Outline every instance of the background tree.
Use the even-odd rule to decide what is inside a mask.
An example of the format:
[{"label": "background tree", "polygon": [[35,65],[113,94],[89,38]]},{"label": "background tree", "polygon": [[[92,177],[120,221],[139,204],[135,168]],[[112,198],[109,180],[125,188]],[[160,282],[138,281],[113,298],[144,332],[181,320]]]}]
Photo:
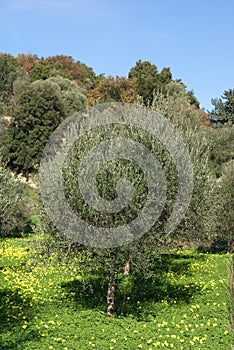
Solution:
[{"label": "background tree", "polygon": [[211,102],[214,107],[214,108],[209,114],[210,117],[216,118],[221,120],[224,119],[231,122],[232,123],[234,123],[234,89],[228,89],[230,90],[225,90],[221,98],[217,98],[213,99],[212,100]]},{"label": "background tree", "polygon": [[85,107],[86,103],[86,91],[79,86],[76,82],[71,80],[67,78],[64,78],[60,76],[55,76],[57,77],[52,77],[46,80],[47,82],[51,82],[57,85],[60,92],[60,98],[64,106],[66,116],[69,116]]},{"label": "background tree", "polygon": [[57,126],[63,121],[66,116],[65,108],[61,100],[59,90],[57,85],[48,81],[36,81],[29,86],[20,96],[18,100],[18,107],[14,109],[13,119],[9,128],[5,144],[3,148],[3,161],[12,169],[18,173],[23,173],[26,177],[32,172],[37,171],[42,153],[46,143],[50,135]]},{"label": "background tree", "polygon": [[194,91],[193,90],[189,90],[188,92],[187,90],[187,94],[189,99],[190,104],[194,106],[198,109],[200,108],[200,104],[198,100],[194,94]]},{"label": "background tree", "polygon": [[226,166],[232,162],[234,158],[234,131],[233,127],[226,126],[221,128],[207,128],[206,133],[206,138],[209,145],[209,163],[210,173],[217,178],[219,178],[222,176]]},{"label": "background tree", "polygon": [[78,66],[75,62],[73,58],[70,56],[61,55],[57,55],[55,56],[51,56],[46,58],[46,62],[47,62],[56,67],[57,67],[64,72],[64,76],[66,76],[73,80],[80,81],[81,81],[82,77],[82,73]]},{"label": "background tree", "polygon": [[19,98],[24,91],[29,88],[30,84],[30,77],[28,73],[24,70],[22,69],[18,72],[17,77],[14,81],[13,86],[13,91],[10,99],[8,105],[8,109],[7,111],[9,116],[12,116],[13,113],[15,108],[18,107],[18,102]]},{"label": "background tree", "polygon": [[151,103],[153,99],[153,94],[155,90],[158,86],[157,85],[157,80],[158,70],[156,66],[157,65],[152,64],[148,61],[144,61],[138,60],[140,61],[137,61],[135,66],[130,69],[128,76],[129,79],[137,79],[138,94],[142,97],[144,102],[146,105],[151,104]]},{"label": "background tree", "polygon": [[139,60],[134,67],[131,68],[128,75],[129,79],[137,79],[138,93],[143,99],[143,102],[147,105],[151,105],[155,91],[163,91],[165,85],[172,81],[172,75],[169,68],[163,68],[160,74],[158,71],[157,66],[153,64],[148,61],[143,61]]},{"label": "background tree", "polygon": [[152,103],[152,107],[164,116],[170,118],[175,124],[179,126],[184,125],[186,129],[189,129],[189,124],[191,128],[198,127],[202,124],[204,124],[204,112],[198,108],[194,107],[194,104],[191,104],[191,99],[190,95],[186,91],[186,86],[179,81],[172,81],[164,87],[164,93],[161,91],[155,91]]},{"label": "background tree", "polygon": [[4,54],[0,54],[0,101],[4,103],[8,103],[13,92],[13,84],[17,76],[18,67],[16,59],[10,55]]},{"label": "background tree", "polygon": [[82,73],[81,84],[81,86],[85,88],[89,91],[91,89],[95,88],[98,84],[104,77],[104,73],[97,75],[95,73],[93,69],[85,64],[80,62],[81,61],[77,61],[76,64],[78,66]]},{"label": "background tree", "polygon": [[26,54],[20,53],[22,54],[18,54],[18,56],[16,58],[18,65],[23,68],[26,72],[30,73],[31,71],[38,62],[39,58],[37,55],[30,54]]},{"label": "background tree", "polygon": [[164,67],[160,73],[158,73],[157,78],[157,88],[162,91],[163,91],[165,86],[172,81],[172,75],[171,71],[169,67]]},{"label": "background tree", "polygon": [[124,77],[117,77],[116,78],[112,77],[104,78],[100,81],[96,88],[93,89],[88,92],[88,99],[87,104],[92,105],[96,103],[111,102],[115,101],[117,102],[136,103],[138,99],[138,95],[137,84],[136,79],[128,79]]},{"label": "background tree", "polygon": [[38,80],[45,80],[53,76],[60,75],[64,76],[62,77],[67,77],[67,73],[64,71],[62,71],[61,66],[58,64],[54,64],[51,62],[43,58],[42,58],[36,63],[38,64],[34,65],[30,72],[30,79],[32,82]]},{"label": "background tree", "polygon": [[47,79],[53,76],[59,75],[63,77],[74,81],[83,88],[88,90],[95,87],[102,78],[102,75],[97,76],[94,72],[92,68],[83,63],[79,61],[75,62],[75,61],[71,56],[59,55],[43,58],[39,58],[30,70],[31,82],[40,79]]},{"label": "background tree", "polygon": [[25,186],[15,178],[11,172],[0,164],[0,238],[18,235],[25,231],[29,224],[30,216],[30,207],[29,203],[27,190]]}]

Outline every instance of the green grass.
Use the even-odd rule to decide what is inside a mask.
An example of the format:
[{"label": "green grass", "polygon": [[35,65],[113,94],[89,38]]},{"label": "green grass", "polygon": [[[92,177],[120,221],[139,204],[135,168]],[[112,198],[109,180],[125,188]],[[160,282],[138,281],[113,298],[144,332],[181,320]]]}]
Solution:
[{"label": "green grass", "polygon": [[46,350],[50,349],[63,350],[96,349],[100,350],[171,349],[199,349],[203,350],[210,349],[228,350],[234,342],[232,333],[228,326],[226,283],[227,285],[227,268],[228,256],[224,255],[200,254],[187,251],[162,256],[162,260],[158,267],[158,273],[156,277],[151,279],[146,282],[138,278],[125,278],[120,281],[119,290],[119,312],[120,316],[116,319],[106,318],[105,310],[106,283],[100,276],[92,276],[92,290],[88,285],[84,289],[78,263],[58,263],[55,256],[46,261],[39,260],[35,261],[29,254],[30,238],[5,240],[0,247],[0,350],[7,350],[13,349],[22,350],[30,350],[35,349]]}]

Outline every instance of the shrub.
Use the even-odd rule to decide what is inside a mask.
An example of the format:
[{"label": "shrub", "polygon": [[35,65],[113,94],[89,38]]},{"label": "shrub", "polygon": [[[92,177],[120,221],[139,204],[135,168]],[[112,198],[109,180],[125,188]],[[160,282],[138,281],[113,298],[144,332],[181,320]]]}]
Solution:
[{"label": "shrub", "polygon": [[29,217],[30,213],[29,206],[29,201],[27,198],[27,190],[25,185],[18,181],[10,171],[0,165],[0,238],[11,236],[16,236],[25,230],[29,229]]}]

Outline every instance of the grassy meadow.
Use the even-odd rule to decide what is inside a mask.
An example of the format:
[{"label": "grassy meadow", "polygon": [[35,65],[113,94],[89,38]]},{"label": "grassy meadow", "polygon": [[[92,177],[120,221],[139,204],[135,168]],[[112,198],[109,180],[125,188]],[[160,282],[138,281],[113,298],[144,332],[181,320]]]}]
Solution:
[{"label": "grassy meadow", "polygon": [[184,251],[174,251],[170,255],[164,254],[158,262],[158,275],[146,281],[121,276],[118,289],[119,317],[114,319],[106,317],[106,281],[99,275],[87,277],[82,275],[79,269],[79,257],[74,261],[60,261],[55,255],[46,260],[36,255],[30,238],[15,238],[2,241],[0,247],[0,350],[16,349],[20,350],[47,349],[66,350],[90,349],[105,350],[169,349],[182,350],[194,349],[199,350],[213,349],[228,350],[234,344],[233,335],[228,324],[228,294],[227,290],[228,278],[227,266],[230,258],[226,255],[206,254],[188,250]]}]

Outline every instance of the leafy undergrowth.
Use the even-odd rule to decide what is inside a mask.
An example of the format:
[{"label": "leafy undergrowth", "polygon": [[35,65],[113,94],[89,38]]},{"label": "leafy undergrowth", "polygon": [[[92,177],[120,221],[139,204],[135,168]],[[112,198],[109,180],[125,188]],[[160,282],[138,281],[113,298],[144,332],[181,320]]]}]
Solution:
[{"label": "leafy undergrowth", "polygon": [[159,272],[156,277],[144,282],[138,277],[121,279],[119,287],[119,312],[120,316],[116,319],[108,319],[105,314],[105,305],[106,285],[105,281],[97,276],[92,278],[92,288],[88,284],[84,287],[79,269],[79,263],[70,263],[60,262],[54,257],[46,261],[36,261],[30,255],[28,247],[30,239],[6,239],[0,247],[0,350],[31,350],[35,349],[78,350],[88,349],[109,350],[166,349],[214,349],[225,350],[230,349],[233,342],[232,334],[228,326],[226,283],[227,285],[227,267],[228,257],[224,255],[201,254],[185,251],[163,256],[158,268]]}]

